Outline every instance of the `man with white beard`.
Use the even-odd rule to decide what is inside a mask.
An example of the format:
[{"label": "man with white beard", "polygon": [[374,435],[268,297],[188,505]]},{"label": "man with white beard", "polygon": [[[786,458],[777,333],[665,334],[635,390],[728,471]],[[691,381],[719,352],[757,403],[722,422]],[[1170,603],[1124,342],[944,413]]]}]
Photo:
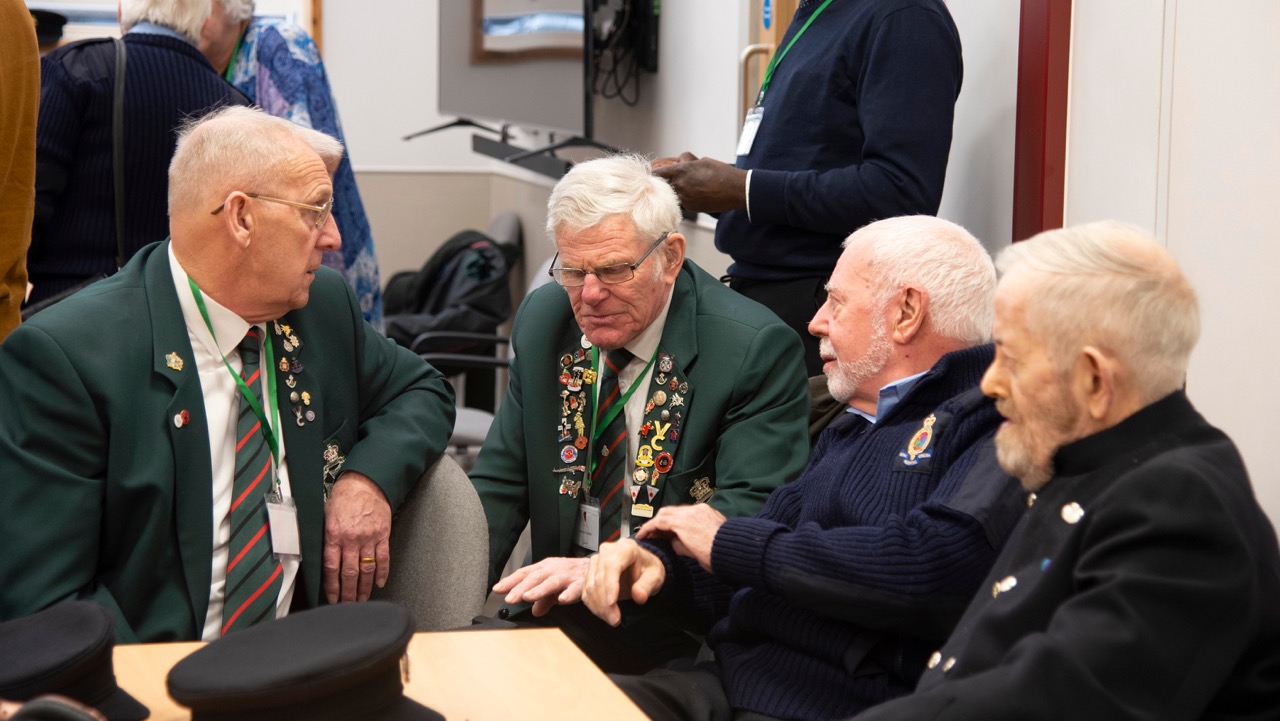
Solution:
[{"label": "man with white beard", "polygon": [[1186,369],[1200,329],[1196,293],[1169,253],[1143,232],[1113,221],[1048,231],[1002,252],[995,321],[996,359],[981,383],[1006,419],[996,437],[999,462],[1031,492],[1028,509],[948,643],[934,654],[915,694],[873,709],[858,720],[1137,719],[1224,721],[1275,719],[1280,710],[1280,558],[1273,526],[1258,505],[1240,456],[1230,439],[1200,416],[1183,391]]},{"label": "man with white beard", "polygon": [[757,516],[728,519],[706,505],[663,508],[632,540],[603,545],[587,571],[583,601],[602,619],[616,625],[635,613],[662,613],[708,635],[709,648],[695,670],[658,670],[642,676],[612,677],[650,717],[693,719],[749,718],[830,719],[847,716],[913,689],[931,652],[949,634],[1026,504],[1014,481],[998,469],[991,441],[1001,418],[977,385],[994,354],[989,344],[996,276],[989,255],[965,229],[935,217],[909,216],[876,222],[849,236],[827,288],[829,296],[809,326],[818,338],[831,393],[849,409],[820,436],[806,469],[796,481],[775,490]]}]

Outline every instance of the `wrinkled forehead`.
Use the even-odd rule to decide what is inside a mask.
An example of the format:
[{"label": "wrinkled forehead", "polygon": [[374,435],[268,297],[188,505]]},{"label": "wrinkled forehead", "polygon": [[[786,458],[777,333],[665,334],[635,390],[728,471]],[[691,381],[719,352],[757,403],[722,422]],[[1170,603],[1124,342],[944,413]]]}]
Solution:
[{"label": "wrinkled forehead", "polygon": [[1014,270],[1003,275],[998,282],[995,295],[994,336],[1001,342],[1018,342],[1024,344],[1033,343],[1039,345],[1042,341],[1034,336],[1028,322],[1028,313],[1033,311],[1037,299],[1036,288],[1043,288],[1045,283],[1053,282],[1046,274],[1022,270]]},{"label": "wrinkled forehead", "polygon": [[630,219],[620,216],[614,216],[586,229],[561,228],[556,237],[556,248],[563,262],[585,262],[591,266],[618,262],[632,262],[645,250],[646,242],[641,238]]}]

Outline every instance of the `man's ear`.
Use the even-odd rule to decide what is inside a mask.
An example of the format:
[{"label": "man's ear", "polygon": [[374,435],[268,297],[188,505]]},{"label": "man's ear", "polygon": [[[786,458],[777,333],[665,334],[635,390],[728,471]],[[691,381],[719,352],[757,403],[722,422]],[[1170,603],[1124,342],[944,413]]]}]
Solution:
[{"label": "man's ear", "polygon": [[681,268],[685,257],[686,245],[685,237],[680,232],[671,232],[664,243],[664,255],[667,264],[663,276],[666,283],[673,283]]},{"label": "man's ear", "polygon": [[229,236],[233,238],[235,243],[243,249],[248,248],[251,242],[256,226],[256,219],[251,210],[248,196],[239,191],[233,191],[228,197],[222,211],[218,214]]},{"label": "man's ear", "polygon": [[1091,419],[1098,421],[1108,418],[1116,402],[1117,395],[1117,362],[1094,346],[1085,346],[1077,358],[1074,371],[1073,384],[1075,392],[1081,399]]},{"label": "man's ear", "polygon": [[892,338],[895,343],[902,345],[908,344],[920,331],[924,327],[929,301],[928,295],[921,289],[911,286],[907,286],[898,292],[890,302],[892,310],[890,318],[892,325]]}]

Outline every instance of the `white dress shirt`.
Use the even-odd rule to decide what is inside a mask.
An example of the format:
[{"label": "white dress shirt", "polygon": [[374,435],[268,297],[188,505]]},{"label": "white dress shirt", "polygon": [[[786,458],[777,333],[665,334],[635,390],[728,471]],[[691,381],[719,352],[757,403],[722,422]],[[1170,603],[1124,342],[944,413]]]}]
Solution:
[{"label": "white dress shirt", "polygon": [[[657,350],[665,328],[674,285],[661,312],[650,325],[628,344],[624,346],[635,357],[619,372],[619,392],[624,394],[636,383],[643,384],[628,400],[623,409],[627,426],[627,454],[624,468],[629,477],[634,467],[634,461],[639,449],[638,431],[643,423],[645,406],[650,397],[643,391],[649,387],[656,366],[656,362],[641,376]],[[630,521],[631,503],[623,502],[620,538],[631,538]],[[630,492],[625,487],[623,493],[629,498]]]},{"label": "white dress shirt", "polygon": [[[231,533],[230,519],[235,463],[235,450],[241,393],[223,362],[224,357],[238,374],[242,366],[238,347],[251,325],[207,295],[203,295],[210,322],[216,334],[216,341],[205,324],[188,283],[188,276],[169,247],[169,258],[173,279],[191,344],[205,403],[205,410],[211,452],[213,533],[210,596],[202,637],[206,642],[218,638],[223,621],[224,591]],[[300,560],[294,558],[282,561],[283,579],[277,603],[277,619],[288,613]],[[279,445],[277,477],[282,497],[290,496],[284,440],[278,409],[273,423]],[[260,376],[263,398],[268,398],[266,380],[273,369],[264,368]],[[269,330],[259,325],[262,339],[266,340]],[[270,411],[270,403],[264,403],[264,410]]]}]

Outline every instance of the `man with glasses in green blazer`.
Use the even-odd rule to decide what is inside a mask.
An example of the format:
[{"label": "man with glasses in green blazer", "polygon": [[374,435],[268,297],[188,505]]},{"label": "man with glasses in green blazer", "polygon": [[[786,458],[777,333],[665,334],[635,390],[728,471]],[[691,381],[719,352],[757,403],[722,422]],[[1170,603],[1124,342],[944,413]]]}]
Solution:
[{"label": "man with glasses in green blazer", "polygon": [[[513,324],[511,380],[471,477],[484,505],[490,528],[490,582],[508,604],[501,615],[519,622],[557,624],[606,671],[637,671],[697,651],[693,637],[660,621],[610,629],[577,603],[587,559],[603,542],[629,537],[661,507],[705,502],[728,517],[755,513],[773,489],[797,475],[808,456],[808,400],[799,336],[765,308],[734,293],[684,257],[685,238],[676,230],[681,218],[676,193],[637,156],[614,156],[576,165],[556,186],[549,201],[547,228],[558,249],[550,271],[556,282],[535,290],[522,304]],[[531,523],[532,563],[499,582],[498,577],[526,522]]]},{"label": "man with glasses in green blazer", "polygon": [[320,266],[321,254],[342,244],[332,217],[332,172],[343,155],[340,142],[249,108],[231,107],[195,122],[182,131],[169,173],[170,240],[143,248],[119,273],[35,316],[0,346],[0,473],[6,516],[0,531],[0,620],[22,616],[64,600],[88,597],[115,613],[117,638],[126,642],[214,639],[241,628],[326,602],[363,600],[388,578],[391,514],[447,443],[454,417],[453,393],[443,376],[417,356],[392,344],[362,320],[358,304],[339,274]]}]

